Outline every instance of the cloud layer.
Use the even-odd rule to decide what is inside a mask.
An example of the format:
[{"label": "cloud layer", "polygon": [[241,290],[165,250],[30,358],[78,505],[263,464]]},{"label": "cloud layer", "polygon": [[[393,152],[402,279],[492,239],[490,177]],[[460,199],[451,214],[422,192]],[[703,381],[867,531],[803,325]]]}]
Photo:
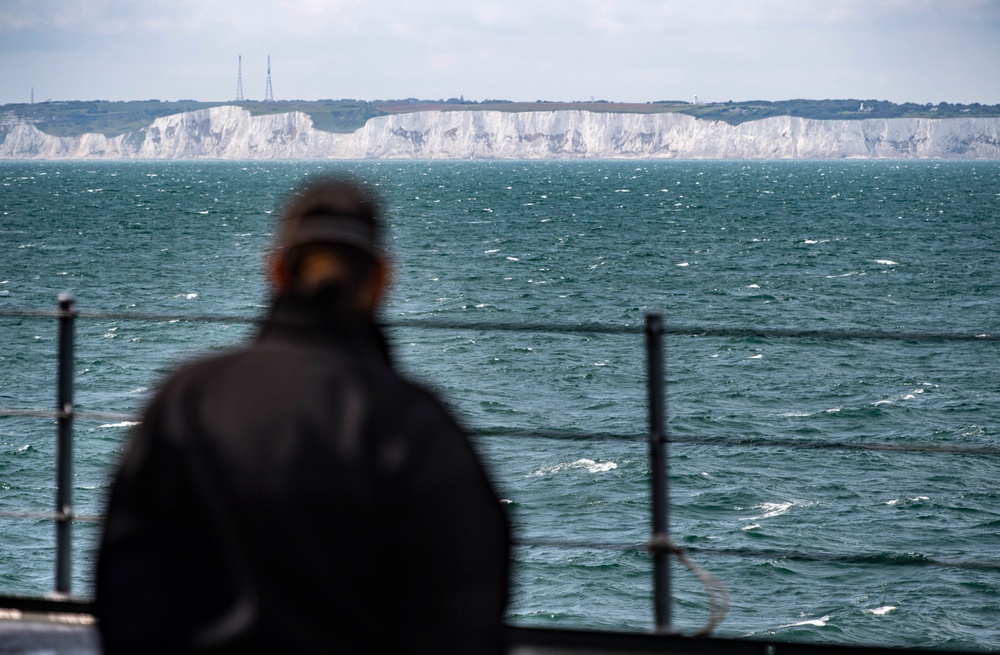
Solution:
[{"label": "cloud layer", "polygon": [[249,99],[263,98],[267,54],[271,55],[275,98],[472,98],[646,101],[700,97],[708,101],[848,97],[923,102],[1000,102],[1000,3],[989,0],[829,0],[821,4],[786,0],[631,0],[519,0],[470,2],[466,0],[381,0],[301,0],[224,2],[217,0],[109,0],[32,2],[8,0],[0,14],[0,102],[26,102],[33,87],[36,99],[169,99],[228,100],[235,96],[237,55],[243,55],[244,91]]}]

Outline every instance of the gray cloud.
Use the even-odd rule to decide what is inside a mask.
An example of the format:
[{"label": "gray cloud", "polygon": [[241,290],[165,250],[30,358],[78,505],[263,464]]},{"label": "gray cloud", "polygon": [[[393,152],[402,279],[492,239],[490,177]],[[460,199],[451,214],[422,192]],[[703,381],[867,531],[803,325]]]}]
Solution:
[{"label": "gray cloud", "polygon": [[229,100],[235,91],[236,56],[242,53],[247,97],[262,98],[267,54],[271,54],[275,95],[281,99],[443,97],[574,100],[593,97],[624,101],[690,99],[695,93],[707,100],[852,97],[924,102],[942,101],[1000,103],[1000,77],[994,71],[1000,59],[1000,3],[989,0],[830,0],[820,3],[785,0],[545,0],[469,1],[247,0],[238,3],[215,0],[110,0],[29,2],[7,0],[0,15],[0,102],[25,102],[33,86],[39,99],[176,99]]}]

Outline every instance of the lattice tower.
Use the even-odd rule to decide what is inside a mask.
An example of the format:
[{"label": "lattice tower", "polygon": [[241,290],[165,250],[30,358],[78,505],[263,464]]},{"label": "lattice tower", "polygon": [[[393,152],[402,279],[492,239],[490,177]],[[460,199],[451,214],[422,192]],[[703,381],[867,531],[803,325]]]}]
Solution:
[{"label": "lattice tower", "polygon": [[243,90],[242,74],[241,55],[238,55],[238,78],[237,85],[236,102],[242,102],[245,100]]},{"label": "lattice tower", "polygon": [[268,54],[267,73],[267,77],[265,97],[264,102],[274,102],[273,92],[272,87],[271,78],[270,61],[270,57]]}]

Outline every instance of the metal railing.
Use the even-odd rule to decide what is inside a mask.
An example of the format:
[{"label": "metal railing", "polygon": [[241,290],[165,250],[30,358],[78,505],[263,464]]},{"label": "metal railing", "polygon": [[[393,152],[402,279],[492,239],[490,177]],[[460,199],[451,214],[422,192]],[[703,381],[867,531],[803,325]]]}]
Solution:
[{"label": "metal railing", "polygon": [[[469,322],[456,322],[431,319],[396,320],[384,326],[441,330],[519,331],[645,335],[646,342],[649,443],[651,467],[652,530],[650,540],[644,544],[602,544],[549,540],[515,541],[515,545],[524,545],[648,552],[652,556],[655,631],[669,634],[672,630],[670,555],[684,560],[686,555],[669,540],[668,444],[689,444],[723,446],[831,449],[964,454],[1000,456],[1000,447],[921,444],[822,442],[794,439],[670,438],[667,431],[666,382],[663,339],[665,335],[843,340],[952,341],[1000,342],[1000,335],[941,333],[899,333],[855,331],[665,327],[660,313],[647,313],[644,329],[632,325],[584,324],[577,325]],[[0,512],[0,517],[55,521],[56,553],[55,592],[66,597],[71,592],[72,525],[74,521],[101,522],[101,517],[74,514],[72,497],[73,419],[135,420],[133,415],[102,412],[75,412],[73,397],[75,323],[78,318],[123,320],[258,323],[258,319],[213,315],[171,315],[136,313],[79,312],[72,297],[60,296],[57,311],[1,310],[0,317],[56,318],[58,326],[57,398],[55,410],[0,408],[0,415],[57,418],[56,487],[55,512]],[[781,558],[828,562],[956,567],[1000,571],[1000,562],[940,561],[927,558],[903,558],[884,562],[865,555],[842,556],[773,550],[687,548],[691,553],[745,557]],[[482,436],[515,435],[557,439],[576,438],[637,440],[637,435],[584,433],[564,431],[485,430],[478,431]]]}]

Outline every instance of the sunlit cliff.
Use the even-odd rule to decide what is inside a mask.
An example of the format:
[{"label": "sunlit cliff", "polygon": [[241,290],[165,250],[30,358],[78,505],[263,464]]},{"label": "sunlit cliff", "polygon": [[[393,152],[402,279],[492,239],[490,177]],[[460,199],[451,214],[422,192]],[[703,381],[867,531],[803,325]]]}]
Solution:
[{"label": "sunlit cliff", "polygon": [[861,158],[917,159],[924,158],[973,159],[1000,159],[1000,118],[987,118],[816,120],[793,117],[775,117],[733,125],[698,119],[678,113],[603,113],[584,111],[499,112],[495,111],[432,111],[375,117],[354,133],[338,134],[316,130],[309,115],[300,112],[255,116],[236,106],[223,106],[158,118],[146,128],[114,137],[93,134],[65,138],[44,133],[27,122],[0,119],[0,159],[601,159],[618,158],[675,159],[828,159]]}]

